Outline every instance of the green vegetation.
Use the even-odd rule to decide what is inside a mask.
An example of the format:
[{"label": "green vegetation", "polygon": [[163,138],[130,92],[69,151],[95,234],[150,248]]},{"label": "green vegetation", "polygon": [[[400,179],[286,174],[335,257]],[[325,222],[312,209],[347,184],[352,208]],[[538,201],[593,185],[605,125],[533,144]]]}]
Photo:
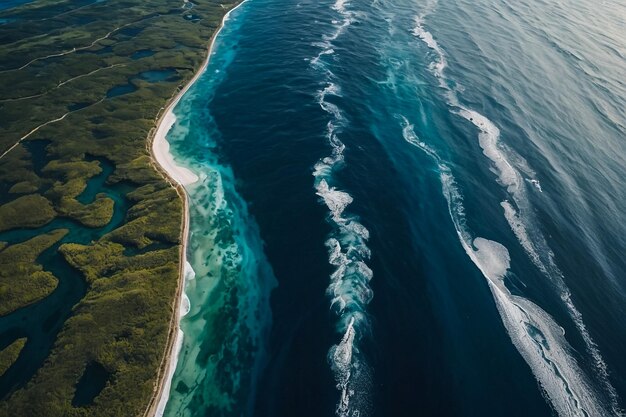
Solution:
[{"label": "green vegetation", "polygon": [[38,188],[27,181],[25,181],[14,184],[9,191],[9,193],[16,194],[25,194],[37,192]]},{"label": "green vegetation", "polygon": [[12,365],[17,359],[27,340],[26,338],[21,338],[16,340],[2,351],[0,351],[0,376],[4,374]]},{"label": "green vegetation", "polygon": [[[146,144],[150,133],[168,100],[193,76],[206,56],[206,48],[224,13],[234,5],[235,1],[198,0],[183,8],[183,1],[161,0],[36,0],[21,7],[0,11],[0,19],[10,20],[0,28],[0,242],[0,278],[0,314],[8,314],[51,293],[63,276],[55,277],[38,263],[39,254],[63,238],[54,262],[68,262],[88,283],[87,294],[77,303],[55,339],[51,352],[35,375],[19,382],[20,388],[0,395],[0,417],[43,416],[142,416],[153,393],[168,334],[178,280],[182,201],[174,190],[153,167]],[[122,186],[129,208],[120,226],[107,227],[119,208],[116,198],[103,190],[98,190],[93,201],[86,202],[79,197],[102,170],[101,160],[109,161],[115,168],[106,180],[107,186]],[[79,381],[89,363],[100,363],[110,377],[91,404],[75,407],[71,404]],[[72,240],[64,230],[48,231],[59,221],[103,231],[91,242]],[[157,82],[142,79],[138,74],[150,70],[174,70],[176,76]],[[36,237],[20,243],[2,231],[21,232],[25,228],[35,228]],[[134,55],[143,50],[152,51],[153,55]]]},{"label": "green vegetation", "polygon": [[0,316],[6,315],[16,309],[32,303],[50,294],[56,287],[58,282],[56,277],[50,272],[43,270],[41,265],[35,263],[38,256],[45,250],[52,246],[69,232],[63,229],[39,236],[25,242],[13,245],[0,249]]},{"label": "green vegetation", "polygon": [[[139,415],[145,408],[152,392],[155,374],[160,362],[168,330],[170,309],[178,272],[178,248],[150,252],[132,257],[124,257],[122,245],[110,242],[91,245],[65,244],[60,248],[71,264],[82,271],[90,284],[90,291],[76,308],[56,343],[59,347],[25,390],[15,392],[8,403],[12,415],[81,416],[126,416]],[[92,406],[78,409],[71,406],[76,384],[86,365],[97,360],[114,378],[96,398]]]},{"label": "green vegetation", "polygon": [[[1,206],[0,207],[0,231],[16,228],[34,228],[42,226],[53,220],[56,214],[50,201],[38,194],[32,194],[20,197]],[[18,183],[17,185],[24,183]]]},{"label": "green vegetation", "polygon": [[110,198],[107,198],[106,194],[102,193],[97,195],[96,199],[92,204],[86,205],[82,205],[73,199],[65,198],[61,199],[58,206],[60,213],[78,220],[83,224],[90,227],[102,227],[109,223],[113,215],[114,203]]},{"label": "green vegetation", "polygon": [[[14,188],[28,188],[37,191],[46,181],[38,176],[34,170],[34,166],[29,153],[24,147],[18,146],[0,160],[0,179],[5,187],[0,189],[3,191],[7,184],[12,184],[9,193],[17,193]],[[0,112],[1,110],[1,102],[0,104]],[[0,84],[0,89],[3,87]],[[13,196],[16,198],[19,196]]]}]

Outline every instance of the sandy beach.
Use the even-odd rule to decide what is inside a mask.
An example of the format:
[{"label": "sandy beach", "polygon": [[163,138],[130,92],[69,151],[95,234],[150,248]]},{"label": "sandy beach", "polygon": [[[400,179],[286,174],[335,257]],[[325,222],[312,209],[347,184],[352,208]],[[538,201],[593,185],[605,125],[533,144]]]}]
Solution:
[{"label": "sandy beach", "polygon": [[170,146],[166,136],[176,121],[176,117],[173,110],[183,96],[204,72],[209,62],[217,36],[233,11],[248,0],[244,0],[226,13],[222,19],[220,25],[211,38],[208,49],[206,58],[201,67],[194,76],[175,96],[158,119],[148,141],[148,147],[155,167],[177,191],[183,203],[183,217],[181,233],[179,281],[175,298],[173,302],[173,313],[164,354],[158,373],[153,395],[144,413],[144,417],[162,417],[169,395],[171,382],[177,363],[178,355],[182,346],[183,334],[179,326],[180,320],[189,310],[189,304],[184,291],[184,286],[187,276],[194,273],[186,258],[186,252],[189,233],[189,203],[187,194],[184,187],[196,182],[199,178],[192,171],[187,168],[177,165],[169,151]]}]

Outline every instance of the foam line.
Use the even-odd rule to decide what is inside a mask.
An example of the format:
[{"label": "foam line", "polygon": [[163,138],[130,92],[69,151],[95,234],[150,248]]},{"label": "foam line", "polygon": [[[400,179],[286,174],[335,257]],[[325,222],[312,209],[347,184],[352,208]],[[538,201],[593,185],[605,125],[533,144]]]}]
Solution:
[{"label": "foam line", "polygon": [[[433,51],[436,57],[430,67],[431,72],[438,79],[439,85],[444,91],[447,102],[452,111],[473,124],[478,130],[478,140],[483,153],[490,162],[493,171],[496,175],[498,183],[504,187],[511,198],[501,203],[504,216],[519,242],[535,266],[552,282],[584,341],[588,352],[593,359],[596,377],[610,397],[612,413],[617,415],[621,414],[617,393],[608,378],[608,368],[590,335],[583,321],[582,316],[572,301],[571,293],[567,286],[563,275],[555,261],[553,252],[549,246],[535,218],[533,209],[527,195],[526,182],[531,183],[538,192],[542,192],[541,183],[534,177],[534,173],[524,159],[500,141],[500,131],[496,125],[485,116],[460,104],[456,91],[450,86],[445,76],[445,70],[447,63],[444,52],[431,33],[424,28],[425,17],[436,8],[436,1],[431,1],[423,12],[415,18],[413,33]],[[523,178],[520,170],[526,173],[530,178]],[[521,166],[516,168],[516,162]]]},{"label": "foam line", "polygon": [[373,296],[369,283],[373,274],[367,263],[371,254],[367,244],[370,232],[353,216],[345,211],[353,201],[351,194],[337,187],[334,173],[344,165],[344,156],[345,146],[339,138],[339,132],[348,122],[339,106],[330,100],[330,97],[341,97],[341,89],[327,65],[326,59],[335,53],[334,43],[354,21],[356,15],[347,9],[348,0],[337,0],[331,8],[339,13],[341,19],[333,22],[333,31],[323,37],[321,42],[315,44],[321,51],[310,61],[311,67],[323,76],[323,87],[317,92],[317,100],[320,108],[330,116],[326,128],[326,138],[331,148],[331,153],[317,162],[313,169],[315,191],[329,211],[328,220],[332,227],[332,232],[326,243],[329,255],[329,263],[334,267],[326,293],[330,299],[331,310],[337,314],[337,331],[342,335],[340,342],[329,349],[328,360],[333,371],[340,396],[336,409],[337,417],[364,416],[368,412],[370,381],[369,368],[359,350],[359,343],[370,327],[366,309]]},{"label": "foam line", "polygon": [[611,415],[610,409],[600,402],[596,392],[572,355],[572,350],[565,338],[563,329],[544,311],[538,306],[525,298],[513,295],[504,284],[504,279],[510,267],[510,256],[507,248],[500,243],[475,236],[467,225],[463,200],[451,170],[435,151],[419,139],[407,119],[403,117],[403,136],[406,141],[422,150],[434,160],[438,167],[443,193],[448,205],[448,210],[461,244],[467,255],[486,278],[505,328],[514,345],[529,366],[547,398],[560,416],[598,417]]}]

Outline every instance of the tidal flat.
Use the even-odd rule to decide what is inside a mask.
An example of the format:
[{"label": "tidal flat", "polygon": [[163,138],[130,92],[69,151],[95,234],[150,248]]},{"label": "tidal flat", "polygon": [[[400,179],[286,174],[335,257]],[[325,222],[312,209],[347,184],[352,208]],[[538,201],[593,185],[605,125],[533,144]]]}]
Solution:
[{"label": "tidal flat", "polygon": [[191,79],[206,57],[208,43],[225,13],[235,4],[213,1],[175,2],[163,0],[38,0],[13,2],[0,10],[0,239],[0,359],[0,416],[66,416],[143,415],[156,390],[171,330],[171,320],[179,284],[182,205],[178,192],[165,180],[152,161],[147,147],[156,122],[171,98]]}]

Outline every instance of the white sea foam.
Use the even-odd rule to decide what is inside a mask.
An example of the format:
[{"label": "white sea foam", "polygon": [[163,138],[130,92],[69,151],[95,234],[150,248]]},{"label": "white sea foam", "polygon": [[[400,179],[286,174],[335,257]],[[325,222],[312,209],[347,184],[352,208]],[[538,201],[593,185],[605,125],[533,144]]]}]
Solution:
[{"label": "white sea foam", "polygon": [[349,2],[349,0],[336,0],[335,4],[331,7],[335,10],[343,14],[347,13],[346,12],[346,6]]},{"label": "white sea foam", "polygon": [[561,416],[579,416],[584,417],[593,416],[602,417],[610,415],[610,411],[601,404],[597,399],[596,393],[571,354],[571,349],[563,336],[563,329],[546,313],[536,305],[525,298],[514,296],[491,287],[502,319],[514,344],[531,368],[542,388],[557,412]]},{"label": "white sea foam", "polygon": [[322,102],[323,100],[326,96],[327,95],[331,95],[340,96],[341,92],[340,87],[336,84],[331,82],[322,90],[321,97]]},{"label": "white sea foam", "polygon": [[543,192],[541,185],[539,181],[535,179],[530,178],[526,180],[533,185],[539,192]]},{"label": "white sea foam", "polygon": [[364,416],[367,411],[369,384],[369,373],[366,365],[358,350],[358,344],[369,327],[369,322],[365,308],[374,296],[369,284],[373,274],[367,263],[371,254],[367,244],[369,232],[355,217],[345,212],[354,198],[346,191],[337,186],[334,172],[343,166],[345,146],[339,138],[340,131],[348,122],[335,99],[329,99],[341,97],[341,89],[332,73],[327,67],[325,59],[335,53],[334,43],[353,22],[356,15],[347,9],[348,0],[337,0],[333,7],[339,14],[341,20],[333,20],[333,31],[323,37],[322,41],[315,44],[321,50],[310,62],[312,67],[320,72],[324,79],[324,86],[318,91],[317,100],[320,106],[330,117],[326,127],[326,138],[331,148],[331,154],[316,162],[313,171],[315,191],[329,210],[329,221],[333,228],[332,232],[326,243],[329,255],[329,263],[334,267],[327,290],[332,311],[338,315],[337,329],[342,335],[341,341],[329,349],[328,359],[341,395],[336,410],[337,417]]},{"label": "white sea foam", "polygon": [[184,276],[186,281],[187,281],[195,279],[196,274],[195,273],[191,264],[186,260],[185,259],[184,272]]},{"label": "white sea foam", "polygon": [[[479,129],[479,144],[484,154],[492,162],[492,171],[496,174],[498,182],[505,187],[513,202],[506,200],[501,203],[504,211],[504,216],[519,242],[531,260],[542,273],[551,280],[585,342],[587,350],[593,359],[597,376],[611,398],[613,413],[620,414],[616,391],[608,379],[608,369],[595,343],[592,339],[585,325],[581,314],[572,301],[570,291],[565,282],[564,277],[554,258],[554,254],[537,223],[530,201],[528,200],[526,186],[520,173],[513,164],[512,160],[520,158],[511,150],[507,150],[500,142],[500,131],[489,119],[475,111],[459,106],[458,114],[470,121]],[[538,180],[532,179],[532,184],[541,191],[541,187]]]},{"label": "white sea foam", "polygon": [[329,82],[325,88],[318,94],[318,102],[320,106],[325,111],[332,114],[334,118],[334,121],[329,122],[328,129],[330,132],[334,131],[334,126],[338,123],[343,121],[343,116],[338,106],[326,100],[326,96],[331,95],[339,96],[340,92],[339,88],[335,83]]},{"label": "white sea foam", "polygon": [[478,264],[481,265],[481,269],[486,276],[493,282],[502,278],[510,267],[510,257],[508,251],[504,246],[497,242],[478,237],[473,240],[473,245],[476,249],[475,253]]},{"label": "white sea foam", "polygon": [[419,148],[431,157],[438,165],[443,194],[447,201],[449,213],[462,246],[468,256],[487,279],[503,323],[514,345],[528,364],[547,397],[560,416],[602,417],[612,415],[608,408],[598,400],[597,393],[572,355],[570,346],[564,337],[564,331],[549,315],[538,306],[525,298],[513,295],[504,284],[504,279],[510,266],[510,256],[506,247],[497,242],[480,237],[474,237],[467,225],[462,197],[451,171],[435,151],[418,139],[407,119],[403,118],[403,136],[406,141]]},{"label": "white sea foam", "polygon": [[[310,61],[313,66],[319,66],[321,62],[321,58],[326,55],[331,55],[335,53],[334,49],[329,46],[330,45],[326,43],[327,47],[321,51],[318,55],[311,59]],[[314,46],[318,46],[318,44],[314,44]]]},{"label": "white sea foam", "polygon": [[[439,80],[440,86],[445,88],[446,86],[445,82],[443,79],[444,71],[447,66],[447,61],[443,50],[436,41],[431,33],[424,28],[424,20],[426,16],[431,11],[426,11],[416,17],[414,21],[413,34],[422,40],[429,48],[435,52],[436,58],[429,67],[431,71]],[[434,1],[428,4],[434,8]]]},{"label": "white sea foam", "polygon": [[325,179],[321,179],[317,187],[317,195],[321,196],[327,206],[331,211],[333,219],[336,222],[342,221],[341,216],[346,207],[354,200],[348,193],[338,190],[334,187],[329,187]]},{"label": "white sea foam", "polygon": [[355,330],[354,327],[354,319],[352,318],[341,341],[338,345],[332,347],[329,353],[329,357],[336,381],[337,387],[341,393],[341,397],[337,409],[337,415],[341,417],[348,416],[350,411],[350,400],[351,394],[349,387],[352,365],[352,359],[354,347]]},{"label": "white sea foam", "polygon": [[506,200],[500,203],[504,210],[504,214],[506,219],[518,240],[532,261],[544,274],[548,274],[548,271],[541,261],[540,255],[537,252],[528,235],[525,227],[523,223],[520,219],[517,212],[513,206],[509,201]]},{"label": "white sea foam", "polygon": [[321,50],[315,57],[310,60],[312,66],[319,68],[323,67],[322,57],[328,55],[333,55],[335,52],[332,42],[338,39],[345,31],[356,19],[356,14],[346,9],[347,0],[338,0],[333,7],[333,9],[339,12],[343,20],[332,20],[332,24],[335,26],[335,30],[328,34],[322,36],[323,42],[314,42],[313,46],[319,47]]},{"label": "white sea foam", "polygon": [[430,156],[436,160],[438,164],[440,163],[439,158],[435,151],[430,148],[427,144],[420,140],[414,131],[414,126],[410,124],[407,118],[403,116],[399,116],[403,119],[403,127],[402,125],[404,139],[413,145],[418,147],[428,154]]},{"label": "white sea foam", "polygon": [[535,219],[534,212],[527,196],[526,186],[520,171],[531,177],[526,179],[542,193],[541,185],[526,160],[500,142],[500,131],[494,123],[483,115],[460,104],[457,94],[450,86],[445,77],[446,60],[444,52],[432,35],[424,26],[425,17],[433,11],[437,1],[431,1],[423,12],[415,18],[414,34],[436,53],[437,57],[430,68],[433,73],[439,80],[439,84],[445,91],[446,98],[453,111],[472,123],[479,129],[479,143],[485,155],[490,161],[498,182],[507,189],[512,201],[505,201],[501,204],[504,210],[504,215],[512,230],[529,257],[539,270],[553,283],[583,339],[595,365],[596,375],[611,400],[612,413],[616,415],[621,413],[617,393],[609,381],[607,366],[584,324],[581,314],[573,303],[562,273],[556,264],[553,253]]},{"label": "white sea foam", "polygon": [[479,137],[479,144],[482,149],[485,156],[490,159],[494,166],[493,170],[496,174],[500,183],[507,188],[508,192],[513,194],[522,192],[523,183],[520,174],[511,164],[503,151],[499,146],[500,131],[496,125],[489,119],[478,112],[461,107],[458,114],[475,125],[479,130],[478,139]]}]

